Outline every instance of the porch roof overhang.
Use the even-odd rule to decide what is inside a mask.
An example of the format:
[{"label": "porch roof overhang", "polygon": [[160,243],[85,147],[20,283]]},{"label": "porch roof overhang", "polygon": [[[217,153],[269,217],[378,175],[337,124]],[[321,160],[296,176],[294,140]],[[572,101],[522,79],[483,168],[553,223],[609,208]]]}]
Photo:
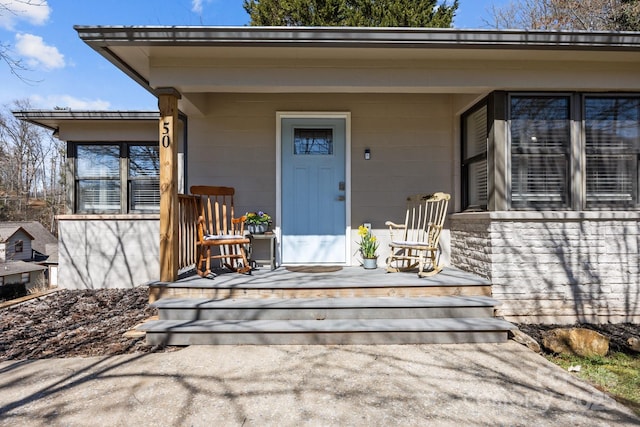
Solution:
[{"label": "porch roof overhang", "polygon": [[[601,64],[620,63],[635,66],[640,63],[640,33],[624,32],[561,32],[502,30],[468,30],[420,28],[266,27],[175,27],[75,26],[80,38],[117,67],[151,92],[160,87],[173,87],[188,98],[194,99],[198,93],[235,92],[454,92],[474,93],[495,88],[476,80],[457,88],[455,81],[465,82],[461,76],[418,81],[401,75],[390,78],[396,71],[435,67],[442,62],[465,64],[466,69],[473,63],[483,69],[512,63],[562,61],[582,61]],[[375,77],[361,83],[356,76],[366,71]],[[302,69],[314,71],[310,73],[293,73]],[[441,70],[440,76],[448,76],[448,70]]]},{"label": "porch roof overhang", "polygon": [[159,118],[159,112],[155,111],[84,111],[62,110],[20,110],[11,112],[17,119],[41,126],[56,132],[61,128],[59,127],[65,123],[81,121],[93,122],[112,121],[144,121],[156,123]]}]

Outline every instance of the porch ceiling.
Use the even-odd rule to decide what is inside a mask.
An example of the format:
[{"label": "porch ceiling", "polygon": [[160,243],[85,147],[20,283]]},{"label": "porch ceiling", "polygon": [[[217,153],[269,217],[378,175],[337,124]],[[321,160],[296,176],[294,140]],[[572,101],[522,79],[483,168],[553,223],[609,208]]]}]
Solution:
[{"label": "porch ceiling", "polygon": [[[163,86],[176,87],[183,95],[212,92],[398,92],[481,93],[492,88],[479,82],[460,85],[467,78],[437,79],[411,79],[410,71],[439,70],[446,76],[453,68],[466,72],[471,65],[485,70],[494,66],[505,68],[511,64],[560,62],[619,63],[636,66],[640,61],[640,33],[595,33],[389,28],[220,27],[91,27],[77,26],[76,30],[84,41],[119,68],[150,91]],[[357,76],[365,72],[373,77],[362,83]],[[389,78],[400,71],[404,73],[400,78]]]}]

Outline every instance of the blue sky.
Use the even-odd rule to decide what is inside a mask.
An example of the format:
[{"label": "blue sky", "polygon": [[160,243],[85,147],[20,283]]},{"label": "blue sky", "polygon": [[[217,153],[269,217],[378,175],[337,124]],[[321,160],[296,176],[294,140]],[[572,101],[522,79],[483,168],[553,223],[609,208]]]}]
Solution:
[{"label": "blue sky", "polygon": [[[18,0],[0,0],[0,5],[8,5],[17,13],[13,14],[4,13],[0,6],[0,44],[9,48],[13,56],[20,59],[30,70],[22,73],[23,81],[12,74],[6,64],[0,62],[0,105],[6,105],[17,99],[29,99],[34,108],[50,109],[56,107],[65,107],[77,110],[89,109],[134,110],[155,110],[158,106],[155,98],[119,71],[80,40],[72,26],[77,25],[195,25],[240,26],[248,24],[248,16],[242,6],[243,0],[48,0],[32,0],[37,6],[29,6]],[[490,15],[488,9],[493,4],[500,6],[508,0],[460,0],[460,6],[453,25],[457,28],[483,28]]]}]

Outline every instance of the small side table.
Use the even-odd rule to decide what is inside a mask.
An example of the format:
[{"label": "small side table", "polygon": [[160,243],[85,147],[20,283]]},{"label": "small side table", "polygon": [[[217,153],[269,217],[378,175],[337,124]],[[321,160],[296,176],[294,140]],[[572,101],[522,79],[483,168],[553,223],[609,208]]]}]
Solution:
[{"label": "small side table", "polygon": [[[249,258],[251,263],[265,263],[270,265],[271,270],[274,270],[276,267],[276,234],[272,233],[266,233],[264,234],[249,234],[249,238],[251,242]],[[256,240],[266,240],[269,244],[269,259],[253,259],[253,245]]]}]

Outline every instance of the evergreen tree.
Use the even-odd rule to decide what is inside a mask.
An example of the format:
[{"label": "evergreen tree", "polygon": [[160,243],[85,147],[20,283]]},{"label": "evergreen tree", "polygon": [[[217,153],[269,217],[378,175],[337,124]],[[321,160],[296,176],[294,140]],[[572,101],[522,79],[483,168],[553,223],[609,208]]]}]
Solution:
[{"label": "evergreen tree", "polygon": [[446,0],[441,3],[437,0],[244,0],[244,7],[250,16],[250,24],[256,26],[341,26],[364,27],[427,27],[450,28],[458,6],[458,0],[454,0],[450,6]]}]

